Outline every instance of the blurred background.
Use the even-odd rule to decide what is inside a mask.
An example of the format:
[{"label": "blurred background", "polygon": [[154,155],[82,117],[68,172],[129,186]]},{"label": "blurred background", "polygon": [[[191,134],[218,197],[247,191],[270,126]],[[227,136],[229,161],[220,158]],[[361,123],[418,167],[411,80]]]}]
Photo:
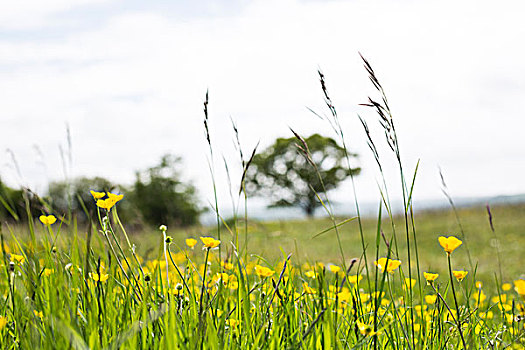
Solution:
[{"label": "blurred background", "polygon": [[[116,1],[50,1],[3,2],[0,6],[0,176],[5,197],[15,198],[12,207],[19,207],[16,190],[25,187],[53,201],[51,209],[61,212],[78,198],[72,189],[81,188],[79,194],[91,189],[121,191],[133,206],[128,215],[149,218],[161,200],[153,200],[147,210],[139,206],[156,193],[167,195],[162,201],[191,204],[168,210],[182,214],[175,224],[192,224],[213,221],[214,189],[209,167],[213,168],[219,205],[225,218],[232,215],[243,170],[239,155],[239,143],[246,160],[259,142],[259,152],[274,144],[276,139],[293,137],[289,127],[306,137],[314,133],[337,138],[330,125],[311,112],[328,115],[317,71],[322,70],[350,150],[357,154],[352,165],[362,170],[354,179],[364,213],[375,215],[380,197],[378,186],[381,180],[358,115],[367,122],[382,160],[393,203],[402,202],[395,158],[387,145],[375,111],[359,105],[377,97],[358,52],[370,61],[388,96],[400,142],[402,161],[410,175],[420,159],[414,197],[416,210],[447,205],[438,168],[442,169],[449,191],[458,204],[525,201],[525,139],[522,135],[525,127],[525,51],[521,43],[525,35],[522,19],[525,7],[522,1],[297,1]],[[253,218],[288,218],[305,216],[300,208],[266,210],[269,198],[261,196],[248,200]],[[351,183],[347,179],[329,194],[338,215],[354,212]],[[208,124],[213,156],[209,151],[204,126],[203,102],[209,90]],[[233,120],[238,131],[238,141],[232,125]],[[228,164],[229,181],[224,163]]]}]

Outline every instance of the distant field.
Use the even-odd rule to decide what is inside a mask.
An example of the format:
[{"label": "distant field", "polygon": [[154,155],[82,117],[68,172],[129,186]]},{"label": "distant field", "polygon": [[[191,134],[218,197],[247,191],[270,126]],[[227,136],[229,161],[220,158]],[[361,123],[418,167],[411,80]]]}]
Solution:
[{"label": "distant field", "polygon": [[[458,214],[465,233],[465,244],[455,252],[455,262],[457,269],[469,269],[467,254],[467,246],[474,264],[478,263],[478,278],[491,283],[498,268],[496,246],[499,240],[503,274],[509,281],[524,274],[523,267],[520,263],[525,246],[525,205],[502,205],[491,208],[497,240],[491,231],[485,206],[459,209]],[[285,220],[270,222],[261,222],[249,221],[249,253],[263,256],[270,261],[283,258],[282,250],[285,254],[293,253],[292,260],[296,263],[311,262],[340,263],[341,257],[335,234],[333,230],[315,238],[311,237],[332,225],[329,218],[323,219]],[[446,272],[446,260],[437,240],[440,235],[454,235],[461,237],[460,229],[453,211],[449,210],[427,211],[416,214],[415,218],[416,234],[422,271]],[[346,259],[360,258],[362,250],[357,220],[353,220],[339,227],[343,247]],[[145,231],[133,235],[140,250],[145,252],[152,257],[159,252],[161,237],[157,232]],[[170,232],[177,244],[183,247],[185,238],[203,235],[216,235],[216,227],[194,228]],[[374,243],[377,226],[377,218],[367,218],[363,220],[366,243],[372,246],[369,250],[369,265],[373,261]],[[400,260],[406,260],[406,238],[404,222],[402,217],[395,218]],[[382,229],[388,237],[393,229],[388,218],[383,218]],[[228,240],[232,237],[223,226],[222,233]],[[240,240],[244,235],[244,226],[239,228]],[[339,223],[347,218],[338,218]]]}]

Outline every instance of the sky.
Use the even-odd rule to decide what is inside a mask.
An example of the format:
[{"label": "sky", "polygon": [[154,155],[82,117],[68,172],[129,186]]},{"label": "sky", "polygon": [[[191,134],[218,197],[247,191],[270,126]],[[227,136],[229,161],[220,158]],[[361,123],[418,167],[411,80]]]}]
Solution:
[{"label": "sky", "polygon": [[[155,165],[163,154],[172,153],[182,156],[184,178],[197,186],[203,205],[213,200],[213,190],[208,163],[210,159],[203,131],[203,100],[208,89],[210,128],[215,155],[214,163],[220,202],[231,203],[222,158],[227,159],[234,183],[238,183],[241,171],[230,120],[236,121],[244,153],[249,153],[259,141],[262,150],[279,137],[291,137],[290,127],[306,137],[315,132],[334,137],[331,127],[308,110],[327,114],[316,70],[322,69],[351,150],[360,155],[354,163],[364,169],[355,181],[360,200],[379,201],[378,183],[380,179],[357,115],[367,120],[384,163],[392,198],[400,198],[396,166],[373,110],[359,105],[370,96],[377,98],[358,53],[362,53],[371,63],[388,96],[400,142],[401,156],[408,175],[421,160],[415,187],[415,201],[442,198],[438,166],[443,170],[451,194],[458,197],[479,197],[525,193],[525,137],[525,50],[521,44],[525,31],[522,20],[524,1],[302,1],[298,0],[226,1],[131,1],[109,0],[85,1],[54,0],[1,2],[0,9],[0,177],[12,186],[26,185],[44,194],[48,182],[76,176],[102,176],[119,183],[132,184],[136,171]],[[351,187],[348,182],[329,196],[340,203],[352,200]],[[70,128],[70,153],[66,128]]]}]

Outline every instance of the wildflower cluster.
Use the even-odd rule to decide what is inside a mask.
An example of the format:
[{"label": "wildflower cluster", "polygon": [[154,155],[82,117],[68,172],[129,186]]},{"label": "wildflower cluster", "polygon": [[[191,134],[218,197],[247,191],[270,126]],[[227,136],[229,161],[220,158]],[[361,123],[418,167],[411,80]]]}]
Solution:
[{"label": "wildflower cluster", "polygon": [[96,205],[100,208],[106,209],[108,211],[119,201],[123,199],[123,194],[114,194],[110,192],[98,192],[91,190],[91,193],[96,202]]}]

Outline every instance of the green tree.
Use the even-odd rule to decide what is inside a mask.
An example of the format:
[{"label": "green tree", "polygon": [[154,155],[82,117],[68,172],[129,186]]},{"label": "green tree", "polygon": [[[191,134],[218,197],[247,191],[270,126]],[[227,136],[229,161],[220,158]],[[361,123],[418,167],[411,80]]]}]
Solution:
[{"label": "green tree", "polygon": [[159,165],[150,168],[144,171],[136,173],[136,180],[133,186],[133,201],[145,221],[156,226],[162,224],[172,224],[184,226],[198,223],[199,216],[202,211],[198,205],[195,187],[189,184],[182,183],[181,174],[178,168],[182,158],[171,155],[166,155],[162,157]]},{"label": "green tree", "polygon": [[[334,140],[316,133],[305,139],[310,155],[309,160],[299,151],[298,146],[305,147],[295,138],[278,138],[274,144],[255,156],[248,170],[246,182],[246,189],[249,194],[271,198],[271,207],[297,206],[301,208],[307,216],[312,216],[316,208],[321,205],[315,193],[322,197],[324,192],[334,189],[349,176],[360,172],[360,168],[349,169],[344,166],[345,150]],[[351,158],[357,154],[349,154]]]}]

